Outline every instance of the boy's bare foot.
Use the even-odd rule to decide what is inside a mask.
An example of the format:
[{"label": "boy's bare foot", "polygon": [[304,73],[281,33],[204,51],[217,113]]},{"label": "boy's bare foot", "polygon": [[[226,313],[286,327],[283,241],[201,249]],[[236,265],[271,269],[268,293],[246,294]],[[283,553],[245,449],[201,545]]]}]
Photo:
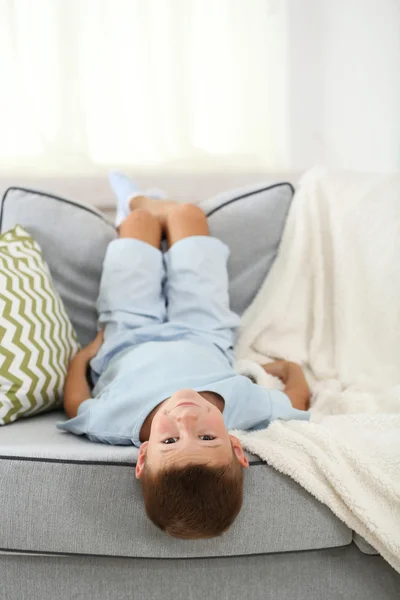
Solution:
[{"label": "boy's bare foot", "polygon": [[129,203],[130,210],[133,211],[140,208],[146,210],[159,219],[161,226],[164,228],[166,224],[166,220],[169,212],[179,204],[178,202],[170,200],[153,199],[145,196],[134,196]]}]

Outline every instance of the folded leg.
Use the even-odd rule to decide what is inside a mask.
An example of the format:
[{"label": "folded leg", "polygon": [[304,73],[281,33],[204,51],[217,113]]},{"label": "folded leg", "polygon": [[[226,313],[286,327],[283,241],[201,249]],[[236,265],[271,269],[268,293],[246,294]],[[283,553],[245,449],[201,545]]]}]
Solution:
[{"label": "folded leg", "polygon": [[97,306],[99,314],[99,323],[105,327],[105,342],[109,336],[120,332],[124,329],[132,329],[155,323],[164,322],[166,313],[165,300],[161,290],[164,278],[164,268],[162,254],[159,248],[161,236],[161,229],[157,219],[144,210],[139,210],[131,213],[127,219],[120,226],[120,238],[110,243],[105,256]]},{"label": "folded leg", "polygon": [[200,335],[216,345],[232,359],[236,331],[240,322],[239,317],[230,310],[229,303],[227,263],[229,255],[229,248],[219,240],[208,235],[208,227],[206,217],[198,207],[190,205],[183,205],[170,213],[167,220],[167,237],[170,247],[165,255],[166,275],[165,292],[167,300],[167,319]]},{"label": "folded leg", "polygon": [[166,306],[163,288],[165,273],[163,256],[159,248],[161,235],[161,228],[157,219],[144,210],[132,212],[127,219],[121,223],[119,230],[120,238],[109,244],[104,261],[97,306],[99,314],[99,324],[104,327],[104,343],[99,353],[92,362],[92,369],[100,374],[110,359],[128,343],[133,330],[153,324],[163,323],[166,318]]}]

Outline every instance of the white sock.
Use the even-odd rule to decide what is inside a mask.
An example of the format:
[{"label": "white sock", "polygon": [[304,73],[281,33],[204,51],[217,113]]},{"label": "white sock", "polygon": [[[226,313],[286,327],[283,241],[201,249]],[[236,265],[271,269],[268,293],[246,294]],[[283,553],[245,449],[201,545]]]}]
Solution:
[{"label": "white sock", "polygon": [[115,226],[118,227],[123,220],[129,215],[130,211],[129,203],[134,196],[143,195],[156,199],[163,199],[167,198],[167,194],[162,190],[155,188],[151,188],[142,192],[139,187],[133,179],[118,171],[111,171],[108,177],[110,185],[117,199],[117,208],[115,222]]}]

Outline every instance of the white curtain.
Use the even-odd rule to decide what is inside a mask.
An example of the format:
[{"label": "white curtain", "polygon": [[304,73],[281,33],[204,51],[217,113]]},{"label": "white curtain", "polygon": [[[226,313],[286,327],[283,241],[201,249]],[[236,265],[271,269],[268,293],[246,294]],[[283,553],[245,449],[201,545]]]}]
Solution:
[{"label": "white curtain", "polygon": [[280,28],[276,26],[275,2],[263,0],[0,0],[0,173],[65,174],[95,171],[113,166],[145,169],[172,169],[206,171],[224,169],[280,167],[278,122],[283,101],[280,86],[282,67]]}]

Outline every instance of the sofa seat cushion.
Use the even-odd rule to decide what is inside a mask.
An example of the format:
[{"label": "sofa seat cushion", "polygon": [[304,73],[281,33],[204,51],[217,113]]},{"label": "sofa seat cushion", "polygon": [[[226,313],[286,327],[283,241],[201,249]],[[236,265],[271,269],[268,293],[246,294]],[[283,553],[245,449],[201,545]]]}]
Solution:
[{"label": "sofa seat cushion", "polygon": [[245,475],[245,491],[242,511],[230,530],[219,538],[189,541],[171,538],[156,528],[145,515],[139,482],[135,478],[134,467],[138,449],[91,443],[86,439],[58,431],[55,427],[56,420],[65,418],[61,411],[18,422],[0,429],[0,505],[2,509],[2,525],[0,529],[0,550],[82,554],[110,556],[169,558],[229,556],[294,551],[344,546],[352,542],[352,532],[323,505],[287,476],[281,474],[255,457],[248,455],[251,464]]}]

